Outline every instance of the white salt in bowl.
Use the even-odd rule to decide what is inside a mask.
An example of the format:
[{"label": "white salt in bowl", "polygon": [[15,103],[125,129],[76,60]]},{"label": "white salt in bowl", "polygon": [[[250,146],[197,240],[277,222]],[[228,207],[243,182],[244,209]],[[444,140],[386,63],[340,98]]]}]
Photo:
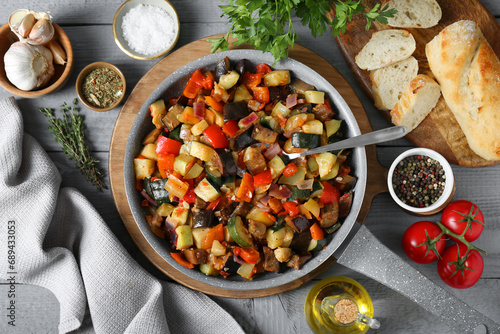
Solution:
[{"label": "white salt in bowl", "polygon": [[[180,26],[177,13],[168,0],[128,0],[122,4],[115,14],[112,27],[113,27],[113,31],[114,39],[119,48],[126,54],[134,59],[145,60],[155,59],[163,56],[170,52],[178,41]],[[172,37],[169,43],[163,46],[161,50],[153,54],[149,54],[143,50],[134,50],[124,36],[124,32],[122,28],[123,20],[124,16],[128,14],[130,10],[141,5],[148,6],[155,6],[165,11],[171,18],[173,22],[172,29],[169,33]],[[138,34],[139,39],[148,39],[139,34]]]}]

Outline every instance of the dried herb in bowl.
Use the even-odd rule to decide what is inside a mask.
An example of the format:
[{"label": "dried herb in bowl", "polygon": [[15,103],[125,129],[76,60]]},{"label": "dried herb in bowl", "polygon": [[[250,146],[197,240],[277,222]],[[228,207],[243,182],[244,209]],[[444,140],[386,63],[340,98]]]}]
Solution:
[{"label": "dried herb in bowl", "polygon": [[106,108],[112,106],[119,100],[123,93],[123,83],[119,75],[114,71],[110,69],[101,67],[91,71],[85,78],[83,84],[83,91],[84,97],[87,101],[89,103],[98,108]]}]

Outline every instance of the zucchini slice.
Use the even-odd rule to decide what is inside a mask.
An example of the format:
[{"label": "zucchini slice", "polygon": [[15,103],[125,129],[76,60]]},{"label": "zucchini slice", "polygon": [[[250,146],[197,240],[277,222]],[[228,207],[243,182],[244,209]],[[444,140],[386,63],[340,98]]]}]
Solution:
[{"label": "zucchini slice", "polygon": [[251,236],[247,229],[244,225],[241,217],[237,216],[232,216],[229,220],[227,226],[230,234],[233,239],[239,246],[244,247],[250,247],[254,244]]},{"label": "zucchini slice", "polygon": [[320,141],[321,136],[317,134],[295,132],[294,134],[293,132],[291,138],[292,142],[292,146],[296,148],[306,148],[311,149],[320,146],[321,140]]}]

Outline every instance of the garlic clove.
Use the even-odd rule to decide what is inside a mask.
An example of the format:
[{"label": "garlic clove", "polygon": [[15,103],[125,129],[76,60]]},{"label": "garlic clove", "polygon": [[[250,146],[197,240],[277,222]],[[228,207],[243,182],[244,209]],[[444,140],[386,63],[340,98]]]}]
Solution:
[{"label": "garlic clove", "polygon": [[18,32],[22,37],[26,38],[29,34],[36,22],[36,20],[33,14],[29,13],[19,22]]},{"label": "garlic clove", "polygon": [[51,21],[43,18],[37,21],[31,30],[28,37],[30,41],[35,42],[30,44],[38,44],[36,45],[44,44],[50,41],[54,34],[54,29]]},{"label": "garlic clove", "polygon": [[36,46],[21,42],[14,42],[4,56],[4,60],[6,75],[10,82],[18,88],[27,91],[42,87],[47,84],[55,73],[52,52],[44,46]]},{"label": "garlic clove", "polygon": [[53,55],[54,63],[60,65],[64,65],[66,62],[66,54],[65,52],[59,43],[54,39],[53,39],[49,42],[48,46]]}]

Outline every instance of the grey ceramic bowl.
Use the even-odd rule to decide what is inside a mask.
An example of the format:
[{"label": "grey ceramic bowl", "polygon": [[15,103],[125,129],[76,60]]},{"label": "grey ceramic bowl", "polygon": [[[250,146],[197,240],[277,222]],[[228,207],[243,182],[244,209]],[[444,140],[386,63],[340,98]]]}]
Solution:
[{"label": "grey ceramic bowl", "polygon": [[345,136],[349,137],[362,134],[352,113],[347,104],[334,87],[318,73],[298,61],[288,58],[273,65],[274,59],[270,54],[252,50],[233,50],[207,55],[184,66],[170,75],[158,86],[144,103],[132,127],[126,147],[124,168],[126,195],[136,223],[146,239],[157,253],[169,264],[186,275],[200,282],[219,288],[234,290],[235,294],[241,291],[264,289],[281,286],[301,278],[319,266],[333,254],[346,239],[356,220],[362,204],[366,186],[367,164],[365,151],[363,147],[353,149],[351,164],[357,181],[354,191],[353,204],[350,213],[339,230],[332,235],[328,236],[329,241],[327,247],[310,260],[299,270],[288,268],[285,272],[280,274],[268,272],[258,275],[252,280],[247,280],[233,274],[226,279],[219,277],[207,276],[196,269],[188,269],[178,264],[170,255],[166,241],[155,236],[148,227],[145,217],[146,211],[141,205],[142,198],[135,188],[135,179],[133,163],[133,158],[140,152],[142,139],[153,127],[148,109],[149,105],[159,99],[179,96],[192,73],[199,68],[214,69],[216,64],[226,56],[234,63],[239,60],[245,58],[256,64],[264,62],[270,65],[275,69],[287,69],[291,71],[293,77],[297,77],[308,83],[312,84],[320,91],[324,91],[331,102],[338,111],[338,117],[345,121],[347,130]]}]

